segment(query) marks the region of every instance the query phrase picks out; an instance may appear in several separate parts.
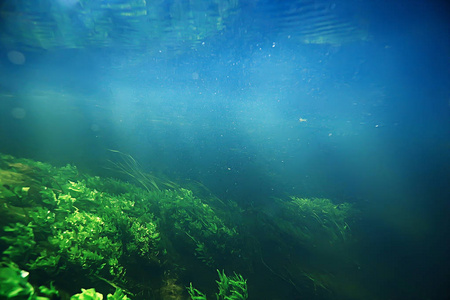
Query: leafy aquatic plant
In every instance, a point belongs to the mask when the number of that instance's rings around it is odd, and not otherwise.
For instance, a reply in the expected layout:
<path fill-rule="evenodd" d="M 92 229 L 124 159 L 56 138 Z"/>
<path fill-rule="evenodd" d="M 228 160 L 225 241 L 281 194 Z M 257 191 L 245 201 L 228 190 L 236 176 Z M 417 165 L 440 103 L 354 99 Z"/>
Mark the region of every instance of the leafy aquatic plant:
<path fill-rule="evenodd" d="M 234 273 L 234 275 L 230 277 L 227 277 L 224 271 L 221 272 L 217 270 L 219 277 L 219 281 L 216 281 L 218 285 L 219 291 L 217 295 L 217 300 L 244 300 L 248 298 L 247 283 L 245 279 L 239 274 Z"/>
<path fill-rule="evenodd" d="M 107 296 L 107 300 L 130 300 L 127 295 L 126 295 L 122 289 L 118 288 L 116 288 L 116 290 L 114 294 L 108 294 Z"/>
<path fill-rule="evenodd" d="M 47 300 L 51 299 L 55 296 L 59 296 L 59 292 L 55 287 L 51 281 L 50 283 L 50 287 L 44 286 L 40 286 L 36 288 L 28 282 L 29 273 L 20 269 L 13 263 L 2 262 L 0 265 L 0 299 L 13 299 L 20 300 L 18 299 L 37 300 Z M 90 289 L 82 289 L 81 293 L 73 295 L 70 299 L 73 300 L 103 300 L 103 295 L 95 291 L 95 287 Z M 121 288 L 116 288 L 115 293 L 106 295 L 108 300 L 130 300 Z"/>
<path fill-rule="evenodd" d="M 31 188 L 24 187 L 24 180 L 11 181 L 10 189 L 18 189 L 10 198 L 2 198 L 8 201 L 9 212 L 14 212 L 14 206 L 17 202 L 17 193 L 21 193 L 23 208 L 22 222 L 9 223 L 4 229 L 2 241 L 6 246 L 6 251 L 2 254 L 30 269 L 44 271 L 51 276 L 76 270 L 84 273 L 92 278 L 100 278 L 115 285 L 124 285 L 127 280 L 127 265 L 135 263 L 162 267 L 163 262 L 166 266 L 182 264 L 179 253 L 190 249 L 191 253 L 208 266 L 212 265 L 225 254 L 234 251 L 232 240 L 237 234 L 235 229 L 225 224 L 208 204 L 193 195 L 191 191 L 183 189 L 174 190 L 142 189 L 132 184 L 112 179 L 103 179 L 99 177 L 81 176 L 75 167 L 55 168 L 47 164 L 21 159 L 20 164 L 22 169 L 33 170 L 33 184 Z M 3 165 L 16 165 L 14 158 L 8 157 L 8 163 Z M 172 246 L 171 239 L 178 240 L 177 247 Z"/>
<path fill-rule="evenodd" d="M 16 223 L 9 226 L 3 226 L 4 235 L 0 239 L 4 241 L 9 246 L 4 252 L 3 250 L 3 255 L 8 256 L 10 260 L 14 261 L 17 260 L 26 260 L 35 247 L 36 243 L 34 239 L 34 234 L 33 230 L 34 224 L 33 226 L 31 222 L 26 225 L 20 223 Z"/>
<path fill-rule="evenodd" d="M 35 292 L 34 287 L 27 281 L 28 273 L 23 271 L 22 271 L 12 264 L 0 263 L 0 299 L 33 299 Z"/>
<path fill-rule="evenodd" d="M 247 281 L 239 274 L 235 274 L 230 277 L 226 276 L 225 272 L 217 270 L 217 272 L 220 280 L 216 281 L 219 291 L 216 295 L 217 300 L 245 300 L 248 298 L 247 285 Z M 207 300 L 206 295 L 192 286 L 192 282 L 187 289 L 190 296 L 192 300 Z"/>
<path fill-rule="evenodd" d="M 152 222 L 142 223 L 137 219 L 130 219 L 130 236 L 132 236 L 134 242 L 127 244 L 127 250 L 132 253 L 139 253 L 140 256 L 145 257 L 152 258 L 156 258 L 158 254 L 158 244 L 160 240 L 160 234 L 156 224 Z"/>
<path fill-rule="evenodd" d="M 20 270 L 14 263 L 10 263 L 2 262 L 0 265 L 0 299 L 12 299 L 43 300 L 47 300 L 51 299 L 54 295 L 58 296 L 59 294 L 51 281 L 50 288 L 45 286 L 38 286 L 39 293 L 35 288 L 35 287 L 28 282 L 29 273 L 23 270 Z M 39 294 L 43 294 L 45 296 L 39 296 Z"/>
<path fill-rule="evenodd" d="M 190 283 L 190 285 L 187 289 L 190 296 L 191 300 L 207 300 L 207 299 L 206 295 L 197 289 L 192 286 L 192 283 Z"/>
<path fill-rule="evenodd" d="M 95 288 L 92 288 L 88 289 L 82 289 L 82 292 L 78 294 L 73 295 L 70 299 L 71 300 L 103 300 L 103 295 L 100 293 L 96 292 Z"/>
<path fill-rule="evenodd" d="M 59 295 L 59 291 L 57 290 L 53 284 L 53 282 L 50 282 L 50 287 L 43 286 L 39 286 L 39 290 L 41 294 L 43 294 L 51 299 L 54 297 L 52 296 L 57 296 Z"/>
<path fill-rule="evenodd" d="M 74 295 L 69 299 L 71 300 L 103 300 L 104 296 L 100 293 L 95 290 L 95 288 L 91 288 L 89 289 L 81 289 L 82 292 Z M 108 294 L 107 296 L 107 300 L 130 300 L 130 298 L 124 293 L 122 289 L 118 288 L 116 288 L 116 290 L 114 294 Z"/>
<path fill-rule="evenodd" d="M 238 206 L 210 199 L 203 193 L 196 193 L 142 172 L 138 163 L 130 156 L 119 153 L 112 153 L 119 157 L 118 171 L 129 177 L 130 182 L 81 174 L 76 167 L 69 165 L 59 168 L 40 162 L 0 155 L 0 208 L 5 217 L 0 220 L 1 235 L 0 246 L 3 250 L 3 259 L 12 260 L 20 266 L 58 283 L 73 277 L 90 282 L 101 280 L 114 287 L 126 288 L 143 298 L 160 290 L 164 280 L 153 280 L 151 287 L 147 287 L 148 279 L 141 276 L 150 270 L 155 274 L 170 274 L 170 278 L 181 278 L 186 268 L 216 269 L 223 266 L 244 269 L 258 263 L 272 274 L 298 290 L 331 290 L 328 280 L 336 274 L 332 269 L 342 267 L 336 261 L 337 253 L 345 253 L 346 245 L 352 241 L 350 227 L 355 211 L 350 204 L 334 204 L 329 199 L 292 197 L 283 200 L 275 199 L 269 208 L 259 210 L 253 219 L 238 226 L 233 219 L 248 218 Z M 217 300 L 241 300 L 248 298 L 246 281 L 241 275 L 228 276 L 219 271 Z M 207 296 L 190 285 L 187 290 L 192 299 L 204 300 Z M 95 299 L 101 294 L 89 289 L 79 294 L 78 299 Z M 126 299 L 124 293 L 108 294 L 108 299 Z M 151 291 L 147 294 L 139 293 L 143 287 Z M 27 295 L 26 289 L 19 292 Z"/>
<path fill-rule="evenodd" d="M 228 226 L 216 213 L 212 207 L 193 194 L 192 191 L 180 188 L 179 190 L 167 192 L 158 202 L 160 209 L 161 220 L 165 224 L 170 226 L 170 228 L 164 227 L 170 236 L 175 235 L 184 241 L 184 247 L 188 246 L 193 252 L 196 257 L 208 266 L 214 266 L 217 260 L 223 257 L 235 254 L 233 246 L 238 237 L 238 233 L 236 228 Z"/>

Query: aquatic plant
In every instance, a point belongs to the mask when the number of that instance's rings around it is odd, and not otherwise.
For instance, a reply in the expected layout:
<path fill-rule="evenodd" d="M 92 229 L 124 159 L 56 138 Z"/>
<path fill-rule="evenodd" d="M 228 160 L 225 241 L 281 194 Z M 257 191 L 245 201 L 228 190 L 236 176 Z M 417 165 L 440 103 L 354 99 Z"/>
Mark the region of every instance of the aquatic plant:
<path fill-rule="evenodd" d="M 350 228 L 349 224 L 356 212 L 350 203 L 344 203 L 336 205 L 328 199 L 318 198 L 301 198 L 293 196 L 287 201 L 278 199 L 274 201 L 278 208 L 278 213 L 274 216 L 272 212 L 263 210 L 267 217 L 265 221 L 271 227 L 292 237 L 297 242 L 307 246 L 316 246 L 320 244 L 327 245 L 335 245 L 345 243 L 350 236 Z"/>
<path fill-rule="evenodd" d="M 0 299 L 17 299 L 40 300 L 47 300 L 52 299 L 53 295 L 58 296 L 59 292 L 55 288 L 52 282 L 50 283 L 50 287 L 43 286 L 39 286 L 38 291 L 36 290 L 34 286 L 29 283 L 28 280 L 29 273 L 23 270 L 21 270 L 13 263 L 0 262 Z M 39 294 L 45 295 L 40 297 Z"/>
<path fill-rule="evenodd" d="M 49 287 L 41 285 L 37 288 L 28 282 L 29 273 L 18 268 L 18 266 L 13 263 L 0 262 L 0 299 L 16 299 L 39 300 L 48 300 L 53 299 L 54 296 L 59 296 L 59 292 L 51 281 Z M 95 291 L 95 287 L 89 289 L 81 289 L 82 292 L 74 295 L 69 299 L 74 300 L 103 300 L 103 295 Z M 107 294 L 107 300 L 130 300 L 121 288 L 116 288 L 114 294 Z"/>
<path fill-rule="evenodd" d="M 205 271 L 225 266 L 238 270 L 251 270 L 257 264 L 299 291 L 306 290 L 330 290 L 328 278 L 332 278 L 339 267 L 338 258 L 352 241 L 350 226 L 356 212 L 349 203 L 335 204 L 328 199 L 291 197 L 287 199 L 274 199 L 270 207 L 260 209 L 253 215 L 246 213 L 234 203 L 223 202 L 197 194 L 186 188 L 162 189 L 163 185 L 157 184 L 158 188 L 139 186 L 130 182 L 81 174 L 75 167 L 68 165 L 62 168 L 56 168 L 47 164 L 23 159 L 17 160 L 9 156 L 4 159 L 0 154 L 0 175 L 8 179 L 8 185 L 0 185 L 0 209 L 4 218 L 0 218 L 2 258 L 17 263 L 19 267 L 30 270 L 58 283 L 74 276 L 86 281 L 80 285 L 100 280 L 112 287 L 122 289 L 123 294 L 145 296 L 161 292 L 165 282 L 182 278 L 186 269 Z M 227 276 L 220 271 L 216 298 L 226 300 L 239 300 L 248 298 L 246 281 L 241 275 Z M 205 295 L 190 285 L 187 290 L 192 299 L 206 299 Z M 86 290 L 84 297 L 99 297 L 96 292 Z M 233 219 L 246 219 L 243 224 L 234 223 Z M 139 293 L 143 286 L 151 292 Z"/>
<path fill-rule="evenodd" d="M 81 289 L 82 291 L 81 293 L 73 295 L 70 299 L 71 300 L 103 300 L 103 295 L 100 293 L 96 292 L 95 288 L 92 288 L 88 289 Z"/>
<path fill-rule="evenodd" d="M 138 253 L 142 257 L 158 260 L 159 250 L 160 234 L 157 227 L 156 223 L 154 221 L 142 222 L 139 219 L 133 218 L 129 220 L 130 224 L 129 229 L 129 235 L 132 239 L 132 242 L 126 244 L 127 251 L 130 253 Z M 151 219 L 154 219 L 153 215 L 148 217 Z"/>
<path fill-rule="evenodd" d="M 227 226 L 209 205 L 193 195 L 192 191 L 180 188 L 179 190 L 167 194 L 160 203 L 159 201 L 161 218 L 164 224 L 170 224 L 171 230 L 167 230 L 170 235 L 176 235 L 184 240 L 185 244 L 189 245 L 194 251 L 195 256 L 208 266 L 213 266 L 220 257 L 232 255 L 237 255 L 233 250 L 233 246 L 238 236 L 236 228 Z"/>
<path fill-rule="evenodd" d="M 9 264 L 2 262 L 0 265 L 0 299 L 33 299 L 35 292 L 34 287 L 27 281 L 28 273 L 20 270 L 13 264 Z"/>
<path fill-rule="evenodd" d="M 190 285 L 187 289 L 189 294 L 191 298 L 191 300 L 207 300 L 206 294 L 203 293 L 197 289 L 192 286 L 192 283 L 190 283 Z"/>
<path fill-rule="evenodd" d="M 126 295 L 122 289 L 118 288 L 117 287 L 114 294 L 108 294 L 107 296 L 107 300 L 130 300 L 130 298 Z"/>
<path fill-rule="evenodd" d="M 261 264 L 276 277 L 282 280 L 300 293 L 305 290 L 313 290 L 314 294 L 319 293 L 331 293 L 330 281 L 324 280 L 330 278 L 348 267 L 349 260 L 348 255 L 348 249 L 353 243 L 349 224 L 354 221 L 357 212 L 350 203 L 334 204 L 330 199 L 290 197 L 289 199 L 274 199 L 270 210 L 264 208 L 259 212 L 257 226 L 258 231 L 254 233 L 253 244 L 260 257 Z M 260 230 L 265 234 L 259 235 Z"/>
<path fill-rule="evenodd" d="M 111 223 L 105 223 L 100 216 L 85 212 L 74 212 L 62 221 L 54 224 L 53 236 L 49 237 L 50 244 L 58 248 L 57 252 L 64 257 L 69 263 L 73 263 L 82 267 L 83 269 L 99 271 L 106 266 L 105 259 L 109 257 L 120 257 L 121 253 L 121 242 L 109 236 L 108 233 L 112 235 L 116 230 Z"/>
<path fill-rule="evenodd" d="M 21 261 L 26 261 L 30 254 L 33 250 L 36 245 L 34 238 L 33 226 L 31 222 L 26 225 L 20 223 L 16 223 L 9 226 L 4 226 L 3 228 L 4 234 L 0 238 L 2 240 L 9 246 L 2 254 L 7 256 L 12 261 L 20 260 Z"/>
<path fill-rule="evenodd" d="M 180 188 L 173 190 L 148 190 L 127 182 L 111 179 L 81 175 L 75 167 L 56 168 L 43 163 L 20 159 L 20 167 L 25 170 L 32 170 L 33 180 L 23 179 L 30 175 L 13 175 L 21 180 L 11 181 L 6 191 L 15 191 L 2 198 L 7 206 L 4 230 L 1 241 L 4 248 L 3 256 L 31 270 L 35 270 L 57 280 L 73 273 L 96 280 L 100 279 L 115 287 L 130 287 L 139 286 L 137 279 L 127 275 L 128 268 L 140 265 L 150 266 L 156 270 L 172 268 L 176 270 L 182 270 L 185 258 L 192 256 L 207 267 L 220 264 L 224 260 L 240 252 L 235 242 L 239 236 L 235 228 L 225 223 L 208 203 L 197 197 L 189 190 Z M 16 159 L 7 156 L 7 164 L 0 159 L 0 164 L 9 170 L 13 170 L 11 165 L 16 165 Z M 31 184 L 25 187 L 25 181 Z M 16 205 L 22 205 L 18 211 Z"/>
<path fill-rule="evenodd" d="M 350 227 L 347 222 L 354 214 L 354 210 L 351 204 L 347 203 L 344 203 L 336 205 L 332 203 L 329 199 L 317 198 L 307 199 L 305 198 L 291 197 L 292 201 L 285 204 L 288 206 L 294 211 L 303 216 L 304 219 L 309 218 L 308 226 L 313 227 L 319 225 L 327 235 L 330 243 L 334 243 L 338 241 L 345 241 L 350 233 Z"/>
<path fill-rule="evenodd" d="M 230 277 L 226 276 L 225 272 L 217 270 L 219 278 L 216 282 L 218 286 L 219 291 L 216 295 L 216 300 L 244 300 L 248 298 L 247 285 L 247 281 L 239 274 L 234 273 L 234 275 Z M 206 295 L 197 289 L 192 286 L 192 282 L 187 289 L 190 296 L 192 300 L 207 300 Z"/>
<path fill-rule="evenodd" d="M 104 296 L 100 293 L 95 290 L 95 288 L 91 288 L 89 289 L 81 289 L 82 292 L 74 295 L 69 299 L 71 300 L 103 300 Z M 130 300 L 126 294 L 124 294 L 123 290 L 117 287 L 114 294 L 108 294 L 107 296 L 107 300 Z"/>
<path fill-rule="evenodd" d="M 217 300 L 244 300 L 248 298 L 247 285 L 247 281 L 239 274 L 234 273 L 234 275 L 230 277 L 227 277 L 224 271 L 221 272 L 217 270 L 219 277 L 219 281 L 216 281 L 218 285 L 219 291 L 217 295 Z"/>
<path fill-rule="evenodd" d="M 134 180 L 138 183 L 149 192 L 153 190 L 159 190 L 158 184 L 156 182 L 156 177 L 142 171 L 142 167 L 138 163 L 131 155 L 123 153 L 117 150 L 108 150 L 117 156 L 115 160 L 109 160 L 110 165 L 111 165 L 110 169 L 125 175 Z"/>
<path fill-rule="evenodd" d="M 59 292 L 55 287 L 53 284 L 53 282 L 50 282 L 50 287 L 43 286 L 39 286 L 39 292 L 47 297 L 51 299 L 55 296 L 59 296 Z"/>

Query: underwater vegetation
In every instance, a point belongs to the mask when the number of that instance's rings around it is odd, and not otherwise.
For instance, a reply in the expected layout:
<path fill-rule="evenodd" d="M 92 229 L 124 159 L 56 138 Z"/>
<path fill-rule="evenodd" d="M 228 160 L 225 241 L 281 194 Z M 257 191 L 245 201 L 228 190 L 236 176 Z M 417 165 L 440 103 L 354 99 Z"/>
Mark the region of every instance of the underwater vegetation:
<path fill-rule="evenodd" d="M 124 175 L 130 178 L 140 186 L 147 190 L 147 191 L 158 190 L 162 187 L 170 189 L 178 188 L 177 184 L 169 180 L 162 180 L 158 177 L 148 173 L 142 171 L 142 168 L 139 164 L 131 155 L 121 152 L 117 150 L 109 149 L 110 153 L 114 155 L 114 159 L 108 160 L 109 164 L 108 169 Z"/>
<path fill-rule="evenodd" d="M 215 198 L 200 198 L 191 191 L 172 183 L 160 184 L 157 179 L 143 172 L 132 157 L 120 153 L 121 159 L 114 164 L 120 172 L 130 174 L 130 182 L 83 174 L 74 166 L 57 167 L 27 159 L 18 159 L 8 155 L 0 155 L 0 249 L 2 253 L 0 273 L 0 299 L 58 299 L 62 298 L 79 299 L 102 299 L 105 293 L 107 299 L 202 299 L 211 298 L 233 300 L 247 299 L 252 292 L 257 295 L 257 289 L 248 291 L 246 276 L 250 276 L 257 287 L 261 270 L 268 277 L 276 278 L 284 285 L 302 295 L 318 295 L 322 293 L 333 293 L 332 278 L 346 261 L 339 262 L 334 251 L 344 251 L 351 243 L 350 224 L 356 212 L 348 203 L 337 205 L 326 199 L 308 199 L 293 197 L 286 199 L 273 199 L 278 211 L 262 208 L 256 213 L 248 213 L 233 202 L 224 202 Z M 216 271 L 220 279 L 215 282 L 210 279 Z M 228 277 L 226 272 L 239 272 Z M 305 255 L 297 255 L 299 248 Z M 332 260 L 333 265 L 327 264 L 327 259 Z"/>
<path fill-rule="evenodd" d="M 244 300 L 248 298 L 247 287 L 247 283 L 245 279 L 240 275 L 235 273 L 233 276 L 229 277 L 222 271 L 217 270 L 219 277 L 219 281 L 217 281 L 219 291 L 216 295 L 216 300 Z M 193 287 L 191 283 L 188 289 L 189 294 L 192 300 L 207 300 L 206 295 L 201 292 Z"/>
<path fill-rule="evenodd" d="M 51 281 L 49 287 L 41 286 L 36 290 L 28 281 L 29 273 L 20 269 L 13 263 L 8 263 L 2 262 L 0 265 L 0 299 L 19 299 L 42 300 L 49 300 L 59 296 L 59 291 L 54 287 Z M 104 295 L 95 291 L 95 287 L 90 289 L 82 289 L 82 292 L 74 295 L 69 299 L 74 300 L 93 300 L 95 299 L 102 300 Z M 130 300 L 119 287 L 113 294 L 107 294 L 107 300 Z"/>

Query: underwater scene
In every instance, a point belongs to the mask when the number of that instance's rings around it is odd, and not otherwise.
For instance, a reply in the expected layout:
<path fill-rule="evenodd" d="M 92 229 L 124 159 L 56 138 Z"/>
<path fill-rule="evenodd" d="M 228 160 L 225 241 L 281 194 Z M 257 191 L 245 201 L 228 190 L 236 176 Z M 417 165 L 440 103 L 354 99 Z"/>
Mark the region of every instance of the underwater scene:
<path fill-rule="evenodd" d="M 246 300 L 446 300 L 450 296 L 450 3 L 436 0 L 389 1 L 377 0 L 2 0 L 0 10 L 0 300 Z"/>

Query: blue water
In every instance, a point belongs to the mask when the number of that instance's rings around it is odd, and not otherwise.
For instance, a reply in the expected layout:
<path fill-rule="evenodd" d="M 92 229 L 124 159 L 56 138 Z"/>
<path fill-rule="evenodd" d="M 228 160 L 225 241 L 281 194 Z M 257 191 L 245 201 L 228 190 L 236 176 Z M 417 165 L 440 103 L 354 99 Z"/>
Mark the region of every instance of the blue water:
<path fill-rule="evenodd" d="M 108 149 L 116 149 L 132 155 L 147 170 L 181 181 L 199 181 L 219 198 L 234 200 L 244 207 L 270 207 L 273 198 L 288 195 L 329 198 L 337 203 L 352 202 L 362 210 L 357 250 L 361 268 L 360 281 L 372 299 L 448 299 L 449 260 L 450 136 L 450 40 L 449 5 L 442 1 L 213 1 L 210 5 L 203 1 L 76 1 L 2 1 L 0 35 L 0 152 L 62 165 L 72 163 L 93 174 L 103 174 Z"/>

